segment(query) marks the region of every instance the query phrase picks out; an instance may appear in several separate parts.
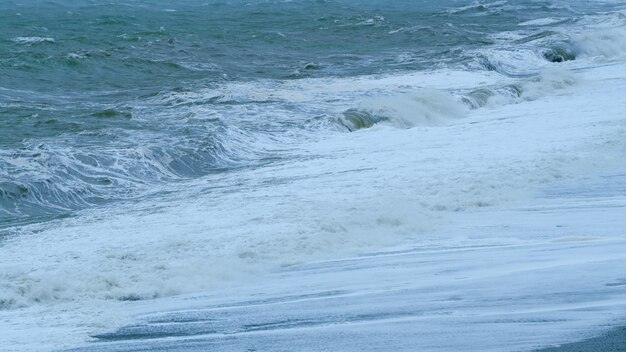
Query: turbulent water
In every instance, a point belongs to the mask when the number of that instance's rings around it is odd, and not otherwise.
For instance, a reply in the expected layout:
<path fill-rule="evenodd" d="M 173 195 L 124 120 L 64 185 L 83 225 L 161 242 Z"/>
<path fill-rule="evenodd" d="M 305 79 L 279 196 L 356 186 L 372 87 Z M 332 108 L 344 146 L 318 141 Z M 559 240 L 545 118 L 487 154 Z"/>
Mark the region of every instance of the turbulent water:
<path fill-rule="evenodd" d="M 140 1 L 128 2 L 72 1 L 53 2 L 5 1 L 0 6 L 0 113 L 0 227 L 73 216 L 77 210 L 130 199 L 137 200 L 162 191 L 170 185 L 217 172 L 233 172 L 242 167 L 257 167 L 297 157 L 287 153 L 291 143 L 306 138 L 322 138 L 325 134 L 369 126 L 385 118 L 358 110 L 357 102 L 344 103 L 338 112 L 335 96 L 316 90 L 317 99 L 307 100 L 280 96 L 280 87 L 313 78 L 331 78 L 336 82 L 348 82 L 355 77 L 438 69 L 491 70 L 515 77 L 533 75 L 539 60 L 570 60 L 586 51 L 569 34 L 591 15 L 614 9 L 609 2 L 527 1 L 482 3 L 463 1 L 397 1 L 389 4 L 371 1 L 181 1 Z M 472 92 L 458 92 L 471 108 L 483 104 L 494 94 L 521 95 L 518 85 L 491 90 L 478 89 Z"/>
<path fill-rule="evenodd" d="M 550 0 L 491 1 L 445 0 L 439 1 L 303 0 L 281 1 L 159 0 L 107 1 L 93 0 L 5 0 L 0 3 L 0 311 L 31 308 L 43 303 L 133 301 L 211 289 L 235 277 L 313 259 L 325 259 L 396 243 L 433 230 L 443 214 L 519 201 L 549 182 L 578 175 L 579 170 L 622 147 L 613 127 L 599 139 L 581 136 L 575 150 L 571 141 L 541 130 L 519 150 L 499 149 L 511 138 L 525 139 L 514 127 L 501 136 L 490 130 L 476 132 L 488 118 L 462 122 L 476 110 L 486 117 L 498 109 L 561 95 L 586 84 L 577 71 L 624 62 L 626 52 L 626 5 L 621 1 L 572 1 Z M 597 155 L 586 148 L 595 143 L 604 147 Z M 516 121 L 514 114 L 500 120 Z"/>

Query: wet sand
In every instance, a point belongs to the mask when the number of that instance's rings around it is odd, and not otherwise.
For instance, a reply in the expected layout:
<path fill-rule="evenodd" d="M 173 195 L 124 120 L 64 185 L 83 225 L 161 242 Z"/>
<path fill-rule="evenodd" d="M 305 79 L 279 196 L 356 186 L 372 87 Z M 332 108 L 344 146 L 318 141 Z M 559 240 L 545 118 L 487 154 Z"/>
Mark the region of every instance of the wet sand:
<path fill-rule="evenodd" d="M 626 327 L 621 327 L 610 331 L 600 336 L 578 342 L 561 345 L 562 346 L 548 348 L 537 350 L 537 352 L 622 352 L 626 351 Z"/>

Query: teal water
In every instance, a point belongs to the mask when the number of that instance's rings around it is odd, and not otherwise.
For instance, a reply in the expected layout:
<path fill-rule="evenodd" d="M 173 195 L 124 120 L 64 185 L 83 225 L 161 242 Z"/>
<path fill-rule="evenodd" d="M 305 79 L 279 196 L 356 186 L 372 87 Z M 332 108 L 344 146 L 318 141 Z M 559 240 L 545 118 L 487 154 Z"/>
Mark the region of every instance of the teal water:
<path fill-rule="evenodd" d="M 494 34 L 520 30 L 519 23 L 538 18 L 558 18 L 553 27 L 576 22 L 581 16 L 611 10 L 613 3 L 578 1 L 499 1 L 483 3 L 463 0 L 386 2 L 341 0 L 315 1 L 96 1 L 65 0 L 61 1 L 3 1 L 0 5 L 0 228 L 68 216 L 80 209 L 158 193 L 160 186 L 216 172 L 230 172 L 241 167 L 258 167 L 290 157 L 280 148 L 262 141 L 311 134 L 306 121 L 324 114 L 269 98 L 254 99 L 205 93 L 234 83 L 265 82 L 269 85 L 287 81 L 329 77 L 348 77 L 451 68 L 508 71 L 480 52 L 480 48 L 537 44 L 537 51 L 552 61 L 576 58 L 572 48 L 559 46 L 566 38 L 544 25 L 524 26 L 525 39 L 507 43 Z M 273 113 L 276 108 L 285 113 L 279 116 Z"/>

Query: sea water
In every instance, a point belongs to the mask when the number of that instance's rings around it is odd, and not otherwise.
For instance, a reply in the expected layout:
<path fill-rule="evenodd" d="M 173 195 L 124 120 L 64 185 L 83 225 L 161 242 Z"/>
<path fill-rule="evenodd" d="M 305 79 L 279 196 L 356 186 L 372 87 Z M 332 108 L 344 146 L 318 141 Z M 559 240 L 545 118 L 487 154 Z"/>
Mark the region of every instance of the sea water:
<path fill-rule="evenodd" d="M 347 0 L 239 1 L 191 1 L 8 0 L 0 3 L 0 309 L 4 326 L 13 328 L 0 343 L 10 350 L 49 350 L 78 345 L 95 334 L 115 328 L 127 319 L 120 306 L 203 292 L 255 282 L 281 269 L 314 261 L 339 259 L 397 247 L 458 242 L 442 240 L 458 215 L 533 201 L 557 184 L 579 180 L 619 166 L 624 150 L 623 90 L 626 72 L 626 5 L 620 1 L 361 1 Z M 503 228 L 498 241 L 517 243 Z M 58 324 L 35 323 L 54 316 Z"/>

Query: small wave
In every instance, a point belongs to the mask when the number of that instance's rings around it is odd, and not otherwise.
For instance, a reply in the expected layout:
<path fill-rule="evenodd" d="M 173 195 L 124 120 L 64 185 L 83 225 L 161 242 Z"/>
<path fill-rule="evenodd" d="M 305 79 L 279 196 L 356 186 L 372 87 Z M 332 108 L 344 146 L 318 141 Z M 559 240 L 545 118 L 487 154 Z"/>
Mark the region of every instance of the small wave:
<path fill-rule="evenodd" d="M 309 71 L 315 71 L 320 70 L 324 67 L 321 64 L 313 62 L 308 62 L 303 64 L 300 68 L 295 69 L 292 73 L 287 76 L 287 78 L 303 78 L 309 76 Z"/>
<path fill-rule="evenodd" d="M 66 56 L 67 59 L 72 60 L 79 60 L 87 58 L 89 55 L 88 53 L 82 52 L 71 52 L 73 53 L 68 53 Z"/>
<path fill-rule="evenodd" d="M 194 125 L 196 130 L 182 126 L 168 126 L 161 124 L 160 128 L 167 129 L 172 135 L 145 132 L 142 136 L 128 131 L 111 139 L 112 130 L 78 132 L 75 136 L 67 136 L 65 142 L 42 138 L 36 141 L 23 141 L 21 151 L 0 151 L 0 208 L 0 224 L 31 218 L 48 217 L 109 202 L 130 199 L 150 193 L 152 188 L 174 181 L 180 181 L 198 177 L 263 158 L 263 151 L 254 149 L 251 144 L 255 143 L 255 135 L 234 126 L 226 126 L 217 119 L 198 121 L 189 121 L 187 125 Z M 94 124 L 131 123 L 133 116 L 128 110 L 111 108 L 94 112 L 86 118 L 92 119 Z"/>
<path fill-rule="evenodd" d="M 626 25 L 623 27 L 601 29 L 594 31 L 580 33 L 580 34 L 573 36 L 572 40 L 579 55 L 592 58 L 595 57 L 601 57 L 609 59 L 623 57 L 626 53 Z"/>
<path fill-rule="evenodd" d="M 587 66 L 597 60 L 614 60 L 624 58 L 626 54 L 626 16 L 621 12 L 597 15 L 566 17 L 548 17 L 536 19 L 520 23 L 520 27 L 539 26 L 539 28 L 525 28 L 493 34 L 491 38 L 495 41 L 495 45 L 478 49 L 474 52 L 468 53 L 468 58 L 465 62 L 468 68 L 494 71 L 512 78 L 523 78 L 535 75 L 546 69 L 552 63 L 561 63 L 577 60 L 576 67 L 582 67 Z"/>
<path fill-rule="evenodd" d="M 546 17 L 548 18 L 543 18 L 526 21 L 518 24 L 520 26 L 544 26 L 558 23 L 563 21 L 563 19 L 550 17 Z"/>
<path fill-rule="evenodd" d="M 551 62 L 555 63 L 559 63 L 567 61 L 576 60 L 576 55 L 572 47 L 566 44 L 562 45 L 556 45 L 550 48 L 544 50 L 542 54 L 545 59 Z"/>
<path fill-rule="evenodd" d="M 548 44 L 549 48 L 543 51 L 544 56 L 548 61 L 557 62 L 569 61 L 578 58 L 593 59 L 598 58 L 611 59 L 622 58 L 626 53 L 626 15 L 621 12 L 589 16 L 585 16 L 569 22 L 576 25 L 569 25 L 552 28 L 558 33 L 556 36 L 557 42 Z M 537 44 L 545 44 L 545 41 Z"/>
<path fill-rule="evenodd" d="M 472 90 L 468 93 L 462 94 L 462 101 L 473 109 L 480 108 L 486 106 L 494 106 L 519 103 L 520 102 L 534 100 L 554 94 L 555 91 L 561 90 L 576 84 L 579 80 L 570 72 L 565 70 L 552 68 L 546 70 L 534 77 L 514 83 L 495 87 L 485 87 Z"/>
<path fill-rule="evenodd" d="M 556 35 L 559 35 L 557 31 L 550 30 L 546 30 L 536 33 L 534 33 L 530 35 L 525 35 L 520 38 L 517 38 L 514 42 L 514 44 L 518 45 L 532 42 L 541 43 L 541 40 L 547 39 Z"/>
<path fill-rule="evenodd" d="M 497 100 L 498 102 L 508 101 L 512 102 L 519 98 L 522 94 L 522 87 L 518 85 L 512 84 L 497 88 L 481 88 L 473 90 L 462 97 L 462 101 L 467 104 L 470 108 L 475 109 L 492 104 Z"/>
<path fill-rule="evenodd" d="M 354 26 L 379 26 L 385 22 L 385 20 L 383 16 L 375 16 L 371 18 L 367 18 L 363 19 Z"/>
<path fill-rule="evenodd" d="M 19 37 L 13 38 L 13 41 L 19 44 L 31 44 L 50 43 L 54 43 L 55 39 L 51 37 L 37 37 L 33 36 L 35 37 Z"/>
<path fill-rule="evenodd" d="M 543 61 L 543 59 L 540 60 L 535 52 L 531 50 L 520 51 L 500 50 L 493 50 L 483 53 L 479 53 L 470 59 L 466 64 L 468 68 L 496 72 L 507 77 L 518 78 L 523 78 L 533 75 L 538 61 Z"/>
<path fill-rule="evenodd" d="M 453 96 L 442 91 L 423 89 L 414 93 L 400 96 L 382 97 L 372 99 L 364 103 L 357 109 L 349 109 L 336 118 L 336 122 L 350 131 L 371 127 L 379 123 L 385 123 L 400 128 L 409 128 L 419 126 L 432 126 L 441 125 L 451 120 L 460 118 L 468 111 L 467 106 Z"/>
<path fill-rule="evenodd" d="M 496 12 L 497 8 L 507 4 L 507 1 L 497 1 L 488 3 L 484 3 L 476 1 L 472 3 L 472 4 L 453 9 L 447 11 L 448 14 L 462 14 L 479 15 L 490 14 Z"/>
<path fill-rule="evenodd" d="M 388 120 L 385 116 L 378 116 L 373 114 L 369 112 L 356 109 L 349 109 L 341 114 L 340 116 L 332 119 L 335 123 L 345 128 L 351 132 L 361 129 L 365 128 L 369 128 L 373 126 L 377 123 Z"/>
<path fill-rule="evenodd" d="M 92 113 L 91 116 L 105 118 L 112 118 L 119 117 L 128 118 L 132 118 L 132 114 L 130 111 L 126 111 L 120 110 L 113 108 L 109 108 L 103 110 Z"/>

